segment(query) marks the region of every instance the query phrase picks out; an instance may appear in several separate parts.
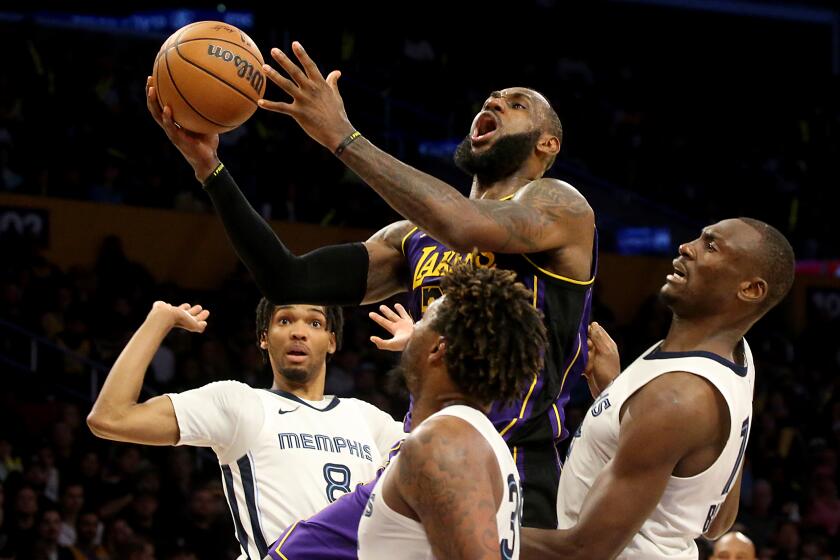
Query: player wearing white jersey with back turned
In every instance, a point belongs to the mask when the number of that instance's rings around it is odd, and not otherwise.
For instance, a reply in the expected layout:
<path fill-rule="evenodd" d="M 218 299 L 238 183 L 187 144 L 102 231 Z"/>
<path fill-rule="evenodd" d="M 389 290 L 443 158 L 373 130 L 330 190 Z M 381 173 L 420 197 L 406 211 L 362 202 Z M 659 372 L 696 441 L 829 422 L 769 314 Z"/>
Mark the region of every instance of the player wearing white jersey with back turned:
<path fill-rule="evenodd" d="M 522 492 L 515 460 L 487 415 L 493 401 L 507 402 L 519 398 L 541 365 L 548 336 L 539 311 L 532 306 L 532 295 L 511 271 L 476 268 L 464 264 L 453 266 L 440 285 L 444 295 L 431 304 L 411 335 L 400 360 L 407 384 L 414 400 L 412 430 L 374 487 L 358 528 L 359 560 L 493 559 L 515 559 L 519 558 Z"/>
<path fill-rule="evenodd" d="M 737 515 L 743 459 L 751 426 L 754 371 L 751 353 L 744 337 L 749 328 L 788 293 L 794 278 L 794 255 L 789 243 L 774 227 L 750 218 L 728 219 L 705 228 L 698 239 L 680 246 L 673 273 L 668 275 L 659 295 L 674 314 L 667 337 L 646 351 L 598 395 L 573 440 L 561 477 L 558 498 L 559 530 L 523 529 L 523 558 L 572 560 L 586 558 L 694 559 L 699 556 L 694 540 L 702 534 L 715 539 L 731 526 Z"/>
<path fill-rule="evenodd" d="M 177 307 L 158 301 L 116 361 L 88 418 L 88 425 L 97 436 L 118 441 L 155 445 L 187 445 L 211 447 L 218 457 L 224 487 L 243 558 L 256 559 L 265 557 L 268 544 L 295 520 L 312 515 L 360 483 L 373 479 L 392 445 L 404 436 L 401 424 L 382 411 L 360 400 L 324 396 L 324 387 L 327 357 L 340 348 L 343 319 L 340 307 L 309 305 L 274 305 L 263 298 L 257 309 L 257 341 L 271 365 L 273 380 L 272 390 L 256 389 L 237 381 L 221 381 L 181 393 L 154 397 L 142 403 L 137 403 L 145 372 L 165 336 L 176 326 L 192 332 L 204 332 L 209 311 L 187 304 Z"/>

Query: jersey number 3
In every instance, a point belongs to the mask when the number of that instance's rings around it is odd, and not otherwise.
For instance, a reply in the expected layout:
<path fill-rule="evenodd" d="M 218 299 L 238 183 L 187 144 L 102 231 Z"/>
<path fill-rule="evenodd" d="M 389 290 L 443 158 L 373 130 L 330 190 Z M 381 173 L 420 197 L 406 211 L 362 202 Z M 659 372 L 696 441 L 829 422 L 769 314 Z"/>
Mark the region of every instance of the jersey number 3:
<path fill-rule="evenodd" d="M 522 497 L 521 488 L 513 474 L 509 474 L 507 479 L 508 489 L 508 501 L 514 504 L 514 509 L 511 515 L 511 522 L 510 526 L 512 533 L 510 537 L 502 540 L 500 544 L 501 556 L 503 560 L 511 560 L 514 556 L 516 544 L 516 540 L 521 522 L 523 502 Z"/>

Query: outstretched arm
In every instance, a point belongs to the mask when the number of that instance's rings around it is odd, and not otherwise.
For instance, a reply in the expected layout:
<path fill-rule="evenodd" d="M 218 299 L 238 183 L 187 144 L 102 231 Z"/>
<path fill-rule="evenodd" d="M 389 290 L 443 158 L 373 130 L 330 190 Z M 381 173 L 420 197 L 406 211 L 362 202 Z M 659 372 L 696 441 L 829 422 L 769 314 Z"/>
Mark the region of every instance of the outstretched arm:
<path fill-rule="evenodd" d="M 210 312 L 198 306 L 182 305 L 177 308 L 160 301 L 155 303 L 145 321 L 128 343 L 113 366 L 87 419 L 88 426 L 96 436 L 110 440 L 153 445 L 175 445 L 179 438 L 179 428 L 171 400 L 166 396 L 158 396 L 138 404 L 138 399 L 146 372 L 156 351 L 167 334 L 176 327 L 195 332 L 203 332 Z"/>
<path fill-rule="evenodd" d="M 147 110 L 193 169 L 195 176 L 204 186 L 224 226 L 227 235 L 240 258 L 249 270 L 263 295 L 275 303 L 294 303 L 304 301 L 314 304 L 349 305 L 379 301 L 405 289 L 402 274 L 404 263 L 401 247 L 402 236 L 411 228 L 407 222 L 398 222 L 376 234 L 364 244 L 352 243 L 325 247 L 299 257 L 294 255 L 277 236 L 269 225 L 252 207 L 226 168 L 221 165 L 217 152 L 219 139 L 217 134 L 196 134 L 178 127 L 172 119 L 170 109 L 159 105 L 151 76 L 147 82 Z"/>
<path fill-rule="evenodd" d="M 511 253 L 530 253 L 560 248 L 581 238 L 580 231 L 593 231 L 594 215 L 584 197 L 570 185 L 554 179 L 539 179 L 518 193 L 512 201 L 479 200 L 467 198 L 450 185 L 403 163 L 379 149 L 364 138 L 358 138 L 341 153 L 342 160 L 392 206 L 399 213 L 442 242 L 459 251 L 468 251 L 473 249 Z M 347 117 L 337 84 L 340 73 L 334 70 L 325 79 L 299 43 L 295 42 L 292 48 L 302 67 L 297 66 L 280 49 L 272 49 L 272 55 L 291 79 L 285 77 L 268 65 L 264 67 L 269 78 L 294 99 L 292 103 L 259 100 L 260 107 L 292 116 L 309 135 L 332 152 L 355 130 Z"/>
<path fill-rule="evenodd" d="M 249 270 L 263 295 L 276 304 L 304 302 L 327 305 L 357 305 L 362 302 L 375 302 L 404 290 L 405 286 L 402 270 L 405 266 L 401 248 L 402 235 L 410 229 L 408 222 L 399 222 L 386 228 L 364 243 L 350 243 L 323 247 L 301 256 L 294 255 L 286 246 L 269 225 L 252 207 L 227 171 L 223 171 L 209 181 L 205 187 L 224 226 L 226 233 L 240 258 Z"/>

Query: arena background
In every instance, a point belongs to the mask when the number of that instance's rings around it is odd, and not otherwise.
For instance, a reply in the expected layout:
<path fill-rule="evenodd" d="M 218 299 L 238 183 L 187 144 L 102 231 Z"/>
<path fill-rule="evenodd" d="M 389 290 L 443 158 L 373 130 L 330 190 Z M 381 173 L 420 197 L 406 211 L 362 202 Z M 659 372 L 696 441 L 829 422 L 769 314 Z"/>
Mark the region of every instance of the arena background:
<path fill-rule="evenodd" d="M 206 334 L 172 333 L 147 376 L 146 394 L 178 391 L 228 377 L 264 387 L 271 382 L 254 343 L 253 313 L 259 294 L 230 248 L 192 172 L 145 111 L 144 83 L 163 38 L 185 23 L 203 19 L 224 19 L 246 30 L 263 51 L 300 39 L 323 70 L 342 69 L 341 89 L 352 123 L 377 144 L 412 165 L 466 189 L 470 181 L 452 165 L 451 155 L 488 91 L 514 85 L 532 86 L 548 95 L 565 124 L 562 153 L 551 174 L 578 186 L 596 210 L 603 257 L 593 315 L 617 340 L 625 362 L 664 334 L 669 317 L 653 298 L 681 241 L 691 240 L 705 223 L 742 214 L 768 221 L 786 233 L 797 251 L 797 282 L 789 298 L 749 334 L 758 365 L 754 426 L 748 449 L 738 526 L 755 541 L 763 558 L 837 558 L 840 553 L 840 501 L 837 494 L 840 441 L 840 222 L 838 214 L 840 15 L 834 2 L 643 0 L 580 2 L 527 0 L 504 3 L 408 3 L 404 5 L 313 7 L 131 3 L 116 6 L 2 3 L 0 16 L 0 255 L 0 558 L 10 557 L 17 543 L 48 538 L 42 513 L 58 507 L 68 536 L 81 511 L 96 512 L 102 526 L 101 558 L 230 558 L 237 551 L 213 453 L 182 448 L 156 448 L 111 444 L 93 438 L 83 421 L 109 366 L 155 300 L 198 302 L 214 311 Z M 260 112 L 241 128 L 223 136 L 220 154 L 254 205 L 302 252 L 329 242 L 360 240 L 397 217 L 379 198 L 285 116 Z M 345 347 L 329 367 L 328 391 L 367 399 L 400 418 L 406 407 L 402 389 L 388 377 L 395 358 L 375 351 L 367 338 L 375 330 L 362 311 L 349 310 Z M 581 383 L 567 417 L 573 431 L 589 401 Z M 281 95 L 270 85 L 267 98 Z"/>

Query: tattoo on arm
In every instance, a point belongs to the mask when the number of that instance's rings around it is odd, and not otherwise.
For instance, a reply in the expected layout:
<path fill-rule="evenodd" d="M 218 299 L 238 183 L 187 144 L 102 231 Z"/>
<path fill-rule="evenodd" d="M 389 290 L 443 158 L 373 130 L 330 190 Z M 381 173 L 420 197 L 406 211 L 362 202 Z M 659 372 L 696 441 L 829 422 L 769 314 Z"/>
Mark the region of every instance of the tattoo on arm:
<path fill-rule="evenodd" d="M 584 219 L 591 215 L 591 209 L 582 195 L 569 186 L 559 185 L 553 180 L 537 180 L 522 189 L 512 201 L 482 200 L 473 201 L 477 211 L 481 215 L 484 229 L 489 227 L 505 234 L 498 250 L 504 252 L 534 252 L 546 250 L 548 245 L 562 242 L 557 235 L 568 238 L 564 231 L 569 224 L 579 225 L 579 220 Z"/>
<path fill-rule="evenodd" d="M 398 479 L 401 492 L 405 500 L 421 519 L 436 558 L 465 559 L 499 558 L 500 549 L 496 518 L 497 506 L 486 463 L 480 453 L 475 452 L 474 446 L 464 445 L 464 440 L 441 431 L 427 428 L 403 443 L 398 464 Z"/>
<path fill-rule="evenodd" d="M 526 186 L 512 201 L 482 200 L 470 199 L 448 184 L 409 166 L 377 148 L 366 140 L 359 140 L 346 152 L 343 161 L 375 190 L 396 211 L 441 241 L 456 248 L 468 250 L 475 246 L 482 250 L 491 250 L 503 252 L 537 252 L 561 246 L 567 228 L 580 228 L 584 219 L 594 224 L 593 212 L 582 195 L 569 185 L 553 179 L 539 179 Z"/>

